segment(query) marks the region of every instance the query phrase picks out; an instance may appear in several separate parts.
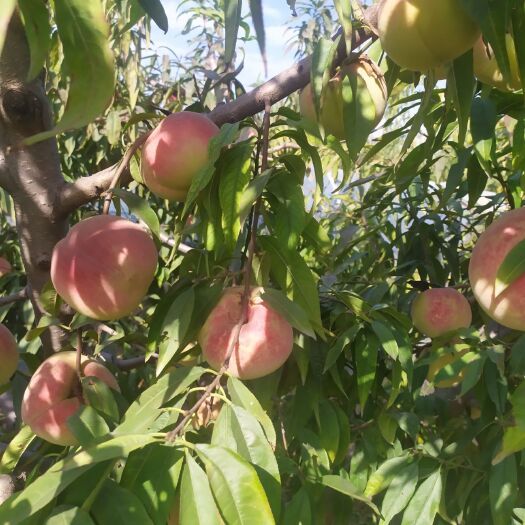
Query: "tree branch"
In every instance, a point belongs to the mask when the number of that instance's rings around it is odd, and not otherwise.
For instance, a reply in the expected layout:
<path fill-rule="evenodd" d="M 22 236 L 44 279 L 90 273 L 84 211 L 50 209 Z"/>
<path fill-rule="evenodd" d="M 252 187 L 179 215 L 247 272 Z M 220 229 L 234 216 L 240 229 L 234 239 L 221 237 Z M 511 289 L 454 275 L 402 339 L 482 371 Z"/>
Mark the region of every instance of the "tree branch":
<path fill-rule="evenodd" d="M 28 299 L 28 293 L 26 288 L 23 289 L 15 293 L 5 296 L 0 297 L 0 306 L 2 306 L 13 303 L 13 302 L 22 301 Z"/>
<path fill-rule="evenodd" d="M 209 118 L 219 126 L 228 123 L 238 122 L 247 117 L 252 116 L 264 110 L 266 101 L 272 105 L 278 102 L 307 85 L 310 79 L 311 57 L 309 56 L 285 70 L 252 91 L 242 95 L 233 101 L 218 106 L 209 114 Z M 83 177 L 63 187 L 59 200 L 60 216 L 66 215 L 83 205 L 98 197 L 109 188 L 118 164 L 87 177 Z M 377 37 L 369 27 L 355 30 L 352 48 L 355 49 L 369 39 L 376 39 Z M 341 38 L 333 65 L 339 65 L 346 57 L 345 40 Z"/>

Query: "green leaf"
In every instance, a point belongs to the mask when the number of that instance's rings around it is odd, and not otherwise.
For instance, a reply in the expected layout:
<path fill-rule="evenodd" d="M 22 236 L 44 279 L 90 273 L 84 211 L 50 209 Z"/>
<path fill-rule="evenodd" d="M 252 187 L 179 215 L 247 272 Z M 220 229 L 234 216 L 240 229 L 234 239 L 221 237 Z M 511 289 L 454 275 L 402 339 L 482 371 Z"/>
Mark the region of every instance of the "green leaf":
<path fill-rule="evenodd" d="M 9 23 L 11 19 L 15 9 L 17 2 L 16 0 L 3 0 L 0 4 L 0 55 L 2 52 L 7 32 Z"/>
<path fill-rule="evenodd" d="M 32 443 L 36 437 L 31 428 L 27 425 L 23 425 L 15 436 L 11 440 L 4 451 L 0 459 L 0 474 L 11 473 L 18 463 L 22 455 Z"/>
<path fill-rule="evenodd" d="M 205 465 L 215 499 L 226 522 L 242 525 L 271 525 L 275 523 L 270 506 L 256 472 L 249 463 L 231 450 L 211 445 L 197 445 L 196 450 Z"/>
<path fill-rule="evenodd" d="M 130 406 L 124 416 L 122 423 L 115 429 L 114 434 L 126 434 L 138 432 L 145 432 L 157 417 L 160 413 L 158 409 L 175 397 L 181 394 L 195 381 L 201 376 L 204 371 L 201 367 L 183 367 L 162 376 L 158 379 L 156 383 L 140 394 L 140 395 Z"/>
<path fill-rule="evenodd" d="M 262 0 L 249 0 L 249 6 L 253 24 L 255 31 L 256 37 L 259 47 L 264 66 L 265 71 L 265 75 L 267 75 L 267 67 L 266 44 L 264 21 L 262 5 Z"/>
<path fill-rule="evenodd" d="M 361 407 L 361 411 L 363 411 L 374 383 L 376 374 L 377 362 L 379 343 L 374 334 L 362 331 L 356 339 L 355 343 L 354 352 L 357 369 L 358 396 Z"/>
<path fill-rule="evenodd" d="M 493 144 L 495 140 L 495 128 L 497 120 L 497 111 L 494 102 L 488 99 L 477 97 L 472 101 L 470 127 L 476 153 L 480 162 L 487 173 L 491 174 L 490 165 L 490 161 Z"/>
<path fill-rule="evenodd" d="M 117 403 L 112 393 L 112 389 L 105 384 L 102 380 L 94 376 L 82 377 L 82 387 L 83 395 L 89 405 L 90 406 L 103 415 L 107 416 L 112 421 L 117 422 L 119 419 L 119 412 Z"/>
<path fill-rule="evenodd" d="M 237 146 L 226 151 L 220 163 L 220 175 L 219 198 L 221 206 L 223 234 L 224 234 L 224 241 L 228 250 L 233 251 L 237 242 L 239 234 L 241 230 L 241 216 L 240 218 L 242 196 L 249 181 L 250 164 L 253 147 L 250 143 L 244 142 Z"/>
<path fill-rule="evenodd" d="M 294 328 L 308 336 L 315 339 L 315 333 L 312 328 L 307 315 L 303 308 L 289 299 L 279 290 L 265 288 L 261 298 L 269 304 L 271 308 L 272 308 L 284 317 Z"/>
<path fill-rule="evenodd" d="M 418 483 L 419 471 L 418 462 L 413 462 L 406 465 L 396 473 L 395 477 L 391 480 L 382 502 L 381 509 L 384 519 L 381 525 L 388 525 L 393 518 L 407 506 L 415 491 Z"/>
<path fill-rule="evenodd" d="M 522 382 L 513 393 L 511 398 L 513 422 L 513 426 L 505 427 L 503 438 L 502 447 L 500 451 L 493 460 L 493 465 L 502 461 L 508 456 L 525 448 L 525 381 Z"/>
<path fill-rule="evenodd" d="M 407 466 L 411 465 L 414 461 L 413 457 L 405 454 L 405 455 L 389 459 L 382 463 L 376 471 L 369 478 L 364 494 L 368 497 L 372 497 L 380 493 L 389 487 L 390 483 L 404 471 Z"/>
<path fill-rule="evenodd" d="M 348 479 L 335 475 L 326 475 L 322 477 L 321 482 L 323 485 L 364 503 L 372 509 L 376 514 L 380 514 L 379 510 L 372 500 L 361 493 L 356 488 Z"/>
<path fill-rule="evenodd" d="M 496 275 L 495 288 L 494 292 L 496 297 L 506 290 L 509 286 L 525 272 L 525 240 L 521 240 L 508 252 L 503 261 L 499 267 Z"/>
<path fill-rule="evenodd" d="M 351 1 L 347 0 L 334 0 L 335 7 L 345 38 L 347 54 L 350 55 L 352 48 L 353 31 L 352 16 L 352 6 Z"/>
<path fill-rule="evenodd" d="M 241 19 L 242 0 L 224 0 L 225 31 L 224 58 L 225 63 L 228 64 L 232 61 L 236 46 L 238 32 Z"/>
<path fill-rule="evenodd" d="M 231 401 L 237 405 L 242 407 L 251 413 L 260 423 L 272 448 L 275 449 L 276 443 L 276 433 L 272 421 L 264 410 L 255 396 L 240 380 L 234 377 L 229 376 L 227 384 L 228 391 Z"/>
<path fill-rule="evenodd" d="M 113 480 L 107 479 L 104 483 L 91 509 L 91 513 L 98 524 L 127 525 L 134 523 L 144 525 L 154 525 L 154 522 L 151 520 L 138 497 L 128 490 L 120 486 Z"/>
<path fill-rule="evenodd" d="M 54 509 L 50 516 L 44 523 L 44 525 L 94 525 L 94 523 L 87 512 L 78 507 L 72 507 L 65 505 L 60 505 Z"/>
<path fill-rule="evenodd" d="M 162 31 L 165 33 L 167 32 L 169 28 L 168 19 L 164 9 L 160 0 L 138 0 L 140 5 Z"/>
<path fill-rule="evenodd" d="M 210 140 L 208 151 L 208 162 L 194 177 L 187 195 L 182 215 L 185 216 L 195 201 L 200 192 L 208 185 L 211 180 L 215 170 L 215 164 L 221 153 L 222 148 L 231 143 L 234 139 L 238 131 L 239 123 L 231 124 L 227 123 L 221 127 L 219 133 Z"/>
<path fill-rule="evenodd" d="M 398 359 L 399 351 L 398 345 L 394 335 L 387 325 L 379 321 L 372 321 L 371 326 L 372 329 L 378 338 L 383 348 L 388 355 L 394 360 Z"/>
<path fill-rule="evenodd" d="M 159 220 L 156 214 L 150 206 L 147 200 L 142 198 L 135 194 L 120 188 L 113 188 L 111 191 L 125 202 L 128 207 L 130 212 L 140 218 L 148 227 L 156 239 L 158 239 L 160 234 L 160 225 Z"/>
<path fill-rule="evenodd" d="M 307 490 L 303 487 L 302 487 L 287 504 L 285 510 L 284 517 L 282 525 L 312 525 L 312 514 L 310 501 Z"/>
<path fill-rule="evenodd" d="M 359 324 L 354 324 L 353 326 L 339 335 L 335 342 L 330 348 L 327 353 L 323 373 L 325 373 L 334 365 L 341 354 L 345 349 L 354 339 L 359 331 L 363 327 Z"/>
<path fill-rule="evenodd" d="M 260 236 L 258 240 L 261 246 L 269 253 L 272 262 L 271 269 L 271 273 L 274 278 L 282 289 L 292 301 L 297 302 L 308 314 L 310 321 L 317 332 L 322 333 L 322 326 L 320 314 L 320 308 L 316 280 L 303 259 L 295 250 L 289 250 L 283 246 L 279 245 L 276 239 L 265 236 Z"/>
<path fill-rule="evenodd" d="M 438 511 L 442 493 L 442 478 L 441 471 L 437 470 L 426 479 L 417 489 L 414 495 L 410 501 L 403 515 L 401 525 L 432 525 Z"/>
<path fill-rule="evenodd" d="M 513 510 L 517 500 L 518 490 L 517 469 L 515 456 L 508 456 L 502 461 L 492 467 L 489 476 L 489 494 L 492 519 L 493 525 L 508 525 L 511 521 Z"/>
<path fill-rule="evenodd" d="M 79 410 L 67 419 L 66 423 L 68 427 L 82 446 L 87 446 L 97 441 L 102 437 L 109 435 L 109 428 L 105 420 L 90 406 L 82 406 Z"/>
<path fill-rule="evenodd" d="M 159 356 L 157 361 L 156 372 L 157 377 L 161 374 L 184 342 L 191 320 L 194 308 L 195 296 L 194 288 L 190 287 L 176 297 L 167 313 L 162 326 L 162 332 L 167 332 L 167 339 L 161 343 L 159 351 Z"/>
<path fill-rule="evenodd" d="M 212 438 L 212 444 L 228 448 L 234 451 L 252 464 L 256 470 L 275 517 L 278 518 L 280 513 L 281 498 L 280 475 L 276 460 L 272 449 L 257 419 L 242 407 L 223 405 L 214 427 Z"/>
<path fill-rule="evenodd" d="M 339 449 L 339 419 L 335 410 L 330 402 L 324 399 L 319 405 L 316 415 L 317 417 L 321 447 L 326 451 L 331 462 L 334 462 Z"/>
<path fill-rule="evenodd" d="M 254 178 L 245 189 L 241 196 L 239 212 L 241 226 L 245 221 L 253 205 L 262 193 L 272 174 L 271 170 L 267 170 L 266 172 Z"/>
<path fill-rule="evenodd" d="M 115 84 L 114 62 L 113 54 L 109 45 L 109 30 L 101 0 L 55 0 L 55 21 L 63 49 L 65 66 L 70 79 L 70 83 L 66 107 L 60 122 L 51 130 L 39 133 L 24 140 L 25 145 L 29 145 L 44 140 L 64 131 L 80 127 L 90 122 L 105 111 L 113 96 Z"/>
<path fill-rule="evenodd" d="M 130 490 L 139 498 L 148 514 L 154 523 L 166 523 L 175 499 L 175 492 L 179 479 L 184 460 L 184 455 L 180 449 L 160 444 L 153 444 L 132 453 L 127 460 L 120 483 L 122 487 Z"/>
<path fill-rule="evenodd" d="M 215 503 L 206 474 L 196 462 L 191 455 L 186 453 L 186 463 L 182 477 L 180 496 L 181 503 L 180 508 L 180 525 L 220 525 L 222 521 L 219 516 L 219 512 Z"/>
<path fill-rule="evenodd" d="M 30 53 L 30 65 L 27 77 L 28 82 L 32 80 L 40 73 L 46 62 L 50 48 L 52 31 L 50 25 L 48 9 L 45 2 L 34 2 L 34 0 L 18 0 L 18 4 L 20 11 L 21 19 L 24 26 Z"/>

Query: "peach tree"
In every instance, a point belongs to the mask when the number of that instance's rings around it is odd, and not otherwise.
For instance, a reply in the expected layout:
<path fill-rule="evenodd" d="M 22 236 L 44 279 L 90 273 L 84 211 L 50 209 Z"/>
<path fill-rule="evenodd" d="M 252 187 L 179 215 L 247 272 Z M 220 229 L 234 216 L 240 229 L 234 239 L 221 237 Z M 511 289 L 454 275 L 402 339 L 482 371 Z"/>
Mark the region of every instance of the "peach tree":
<path fill-rule="evenodd" d="M 251 90 L 241 83 L 244 51 L 255 40 L 266 65 L 268 29 L 262 0 L 190 0 L 175 2 L 192 53 L 183 57 L 151 47 L 152 24 L 167 32 L 171 23 L 160 0 L 2 0 L 0 7 L 0 485 L 0 524 L 284 524 L 511 525 L 525 523 L 524 466 L 525 432 L 525 217 L 522 206 L 525 189 L 525 4 L 519 0 L 333 0 L 280 1 L 297 63 Z"/>

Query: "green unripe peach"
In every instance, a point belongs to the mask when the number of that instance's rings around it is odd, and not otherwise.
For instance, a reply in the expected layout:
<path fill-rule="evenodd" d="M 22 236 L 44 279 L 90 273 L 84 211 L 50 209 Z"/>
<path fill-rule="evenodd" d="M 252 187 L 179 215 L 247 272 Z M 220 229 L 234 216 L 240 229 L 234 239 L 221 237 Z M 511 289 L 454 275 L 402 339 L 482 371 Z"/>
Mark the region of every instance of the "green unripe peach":
<path fill-rule="evenodd" d="M 507 80 L 504 78 L 490 45 L 486 44 L 480 36 L 473 48 L 474 74 L 482 82 L 505 92 L 517 91 L 521 89 L 521 82 L 516 52 L 514 45 L 514 40 L 511 35 L 506 33 L 506 49 L 510 65 L 510 78 Z"/>
<path fill-rule="evenodd" d="M 411 312 L 412 320 L 415 327 L 422 333 L 432 338 L 440 336 L 452 331 L 470 326 L 472 319 L 472 313 L 470 305 L 465 297 L 455 289 L 451 288 L 432 288 L 418 295 L 412 303 Z"/>
<path fill-rule="evenodd" d="M 6 384 L 17 369 L 19 360 L 19 354 L 17 348 L 17 344 L 10 330 L 4 325 L 0 323 L 0 385 Z"/>
<path fill-rule="evenodd" d="M 471 49 L 479 36 L 480 32 L 477 25 L 462 7 L 460 0 L 382 0 L 379 7 L 378 18 L 378 30 L 382 47 L 392 60 L 400 66 L 410 70 L 425 72 L 432 68 L 436 68 L 453 60 Z"/>
<path fill-rule="evenodd" d="M 360 58 L 343 64 L 336 75 L 331 78 L 321 94 L 320 121 L 326 132 L 341 140 L 345 138 L 344 116 L 343 83 L 346 78 L 357 81 L 357 90 L 364 89 L 367 93 L 360 93 L 356 99 L 356 109 L 360 114 L 361 119 L 371 131 L 380 121 L 384 114 L 387 100 L 387 90 L 384 78 L 378 67 L 369 59 L 365 57 Z M 301 115 L 311 121 L 316 122 L 317 118 L 313 98 L 311 84 L 309 84 L 300 92 L 299 101 Z"/>

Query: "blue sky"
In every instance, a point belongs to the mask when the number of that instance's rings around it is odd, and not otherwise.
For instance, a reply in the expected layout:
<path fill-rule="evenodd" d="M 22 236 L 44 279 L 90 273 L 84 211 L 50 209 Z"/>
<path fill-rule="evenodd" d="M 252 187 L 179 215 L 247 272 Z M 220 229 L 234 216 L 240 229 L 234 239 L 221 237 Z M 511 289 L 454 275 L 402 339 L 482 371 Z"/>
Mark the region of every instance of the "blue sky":
<path fill-rule="evenodd" d="M 264 0 L 263 4 L 268 62 L 268 79 L 294 63 L 293 50 L 287 50 L 286 43 L 291 35 L 290 33 L 285 33 L 286 28 L 285 22 L 290 20 L 291 16 L 290 9 L 285 0 Z M 176 11 L 181 0 L 162 0 L 169 22 L 169 30 L 165 35 L 152 23 L 152 38 L 154 47 L 167 46 L 180 56 L 191 53 L 191 49 L 186 45 L 187 35 L 180 34 L 187 20 Z M 248 88 L 252 85 L 260 83 L 265 80 L 263 63 L 260 54 L 257 43 L 254 41 L 247 44 L 244 65 L 244 69 L 239 76 L 240 81 Z"/>

